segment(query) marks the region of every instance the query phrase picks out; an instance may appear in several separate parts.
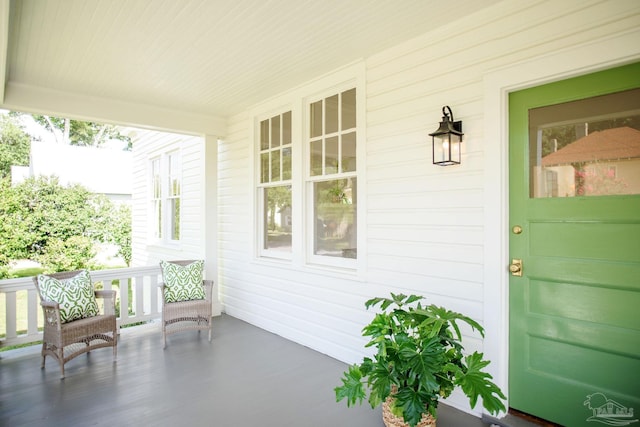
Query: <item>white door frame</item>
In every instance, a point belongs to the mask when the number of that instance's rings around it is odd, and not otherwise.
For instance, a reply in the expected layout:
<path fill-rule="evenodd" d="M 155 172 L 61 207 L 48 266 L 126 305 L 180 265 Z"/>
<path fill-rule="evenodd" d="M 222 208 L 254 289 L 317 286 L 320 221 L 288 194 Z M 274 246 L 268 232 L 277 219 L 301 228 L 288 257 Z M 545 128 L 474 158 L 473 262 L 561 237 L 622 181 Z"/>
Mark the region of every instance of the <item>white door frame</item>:
<path fill-rule="evenodd" d="M 508 120 L 508 96 L 511 92 L 639 61 L 640 57 L 640 28 L 569 48 L 485 73 L 484 80 L 484 139 L 485 143 L 484 164 L 485 177 L 484 184 L 484 255 L 484 325 L 486 332 L 484 343 L 484 352 L 487 359 L 492 361 L 488 368 L 495 381 L 508 397 L 509 347 L 508 337 L 509 331 L 509 279 L 507 267 L 509 263 L 509 223 L 508 212 L 509 207 Z"/>

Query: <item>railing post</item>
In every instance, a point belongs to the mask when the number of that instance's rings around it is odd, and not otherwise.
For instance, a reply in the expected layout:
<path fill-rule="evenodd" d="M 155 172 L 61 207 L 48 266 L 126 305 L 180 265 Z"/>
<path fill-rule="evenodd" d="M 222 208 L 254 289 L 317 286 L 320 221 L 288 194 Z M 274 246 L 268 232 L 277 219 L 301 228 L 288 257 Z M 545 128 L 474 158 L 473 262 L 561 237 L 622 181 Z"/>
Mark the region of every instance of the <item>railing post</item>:
<path fill-rule="evenodd" d="M 16 291 L 9 291 L 5 293 L 6 299 L 6 337 L 5 335 L 6 340 L 15 339 L 17 336 L 17 321 L 16 298 Z"/>
<path fill-rule="evenodd" d="M 38 314 L 40 311 L 38 302 L 39 298 L 36 289 L 28 289 L 27 312 L 27 335 L 38 335 Z"/>

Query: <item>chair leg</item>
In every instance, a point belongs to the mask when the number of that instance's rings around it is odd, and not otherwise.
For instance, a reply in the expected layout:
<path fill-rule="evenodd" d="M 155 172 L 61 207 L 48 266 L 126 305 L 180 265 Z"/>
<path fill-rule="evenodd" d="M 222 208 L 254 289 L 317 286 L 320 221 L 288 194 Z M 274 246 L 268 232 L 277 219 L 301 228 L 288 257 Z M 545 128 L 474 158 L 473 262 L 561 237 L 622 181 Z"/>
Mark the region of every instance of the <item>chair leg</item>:
<path fill-rule="evenodd" d="M 59 360 L 61 375 L 60 379 L 63 380 L 65 379 L 64 362 L 63 360 Z"/>
<path fill-rule="evenodd" d="M 64 348 L 61 348 L 56 351 L 57 358 L 60 365 L 61 375 L 61 380 L 65 378 L 65 374 L 64 365 L 65 364 L 64 359 Z"/>
<path fill-rule="evenodd" d="M 41 365 L 41 369 L 44 369 L 45 365 L 45 361 L 46 355 L 45 351 L 46 347 L 46 343 L 43 339 L 42 349 L 41 352 L 42 358 Z"/>
<path fill-rule="evenodd" d="M 162 334 L 163 338 L 163 349 L 166 349 L 166 331 L 164 323 L 163 326 Z"/>

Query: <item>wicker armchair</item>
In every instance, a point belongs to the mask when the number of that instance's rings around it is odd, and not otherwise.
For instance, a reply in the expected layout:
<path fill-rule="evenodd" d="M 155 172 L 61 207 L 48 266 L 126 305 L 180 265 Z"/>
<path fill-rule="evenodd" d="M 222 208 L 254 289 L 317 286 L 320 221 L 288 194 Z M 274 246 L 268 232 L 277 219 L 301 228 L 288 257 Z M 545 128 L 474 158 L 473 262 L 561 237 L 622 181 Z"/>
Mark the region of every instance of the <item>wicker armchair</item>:
<path fill-rule="evenodd" d="M 189 330 L 208 330 L 208 339 L 211 343 L 212 335 L 212 299 L 213 281 L 204 279 L 202 285 L 204 289 L 205 298 L 193 300 L 176 302 L 167 302 L 165 296 L 165 290 L 166 286 L 164 282 L 160 284 L 162 296 L 162 324 L 163 348 L 166 348 L 166 336 L 176 333 Z M 193 260 L 167 261 L 181 266 L 186 266 L 194 262 Z"/>
<path fill-rule="evenodd" d="M 59 304 L 57 302 L 47 301 L 42 295 L 37 276 L 33 280 L 40 296 L 41 304 L 44 315 L 44 324 L 41 368 L 45 368 L 45 359 L 48 354 L 57 360 L 60 366 L 62 380 L 65 376 L 64 365 L 73 358 L 97 348 L 108 347 L 113 347 L 114 362 L 117 355 L 117 330 L 115 310 L 115 304 L 116 292 L 112 290 L 106 291 L 96 289 L 95 294 L 99 306 L 103 305 L 102 312 L 95 316 L 72 321 L 62 324 Z M 47 275 L 58 280 L 65 280 L 76 276 L 81 270 L 76 271 L 55 273 Z M 103 304 L 99 303 L 102 298 Z"/>

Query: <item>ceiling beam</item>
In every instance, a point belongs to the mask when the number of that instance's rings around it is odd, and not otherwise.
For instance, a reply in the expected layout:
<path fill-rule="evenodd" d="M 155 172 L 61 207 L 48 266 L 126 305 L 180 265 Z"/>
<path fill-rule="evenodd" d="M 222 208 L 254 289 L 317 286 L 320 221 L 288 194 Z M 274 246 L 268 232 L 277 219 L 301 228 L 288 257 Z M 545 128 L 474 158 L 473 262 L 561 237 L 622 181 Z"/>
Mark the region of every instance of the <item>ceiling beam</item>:
<path fill-rule="evenodd" d="M 90 121 L 135 127 L 160 131 L 183 133 L 195 135 L 209 135 L 221 138 L 226 137 L 226 118 L 142 104 L 134 103 L 113 99 L 95 97 L 20 84 L 13 82 L 7 82 L 4 101 L 0 103 L 0 107 L 9 110 L 71 118 L 77 120 Z"/>

